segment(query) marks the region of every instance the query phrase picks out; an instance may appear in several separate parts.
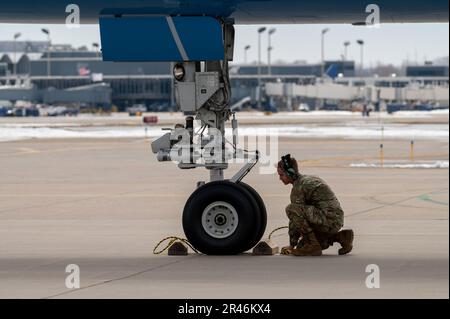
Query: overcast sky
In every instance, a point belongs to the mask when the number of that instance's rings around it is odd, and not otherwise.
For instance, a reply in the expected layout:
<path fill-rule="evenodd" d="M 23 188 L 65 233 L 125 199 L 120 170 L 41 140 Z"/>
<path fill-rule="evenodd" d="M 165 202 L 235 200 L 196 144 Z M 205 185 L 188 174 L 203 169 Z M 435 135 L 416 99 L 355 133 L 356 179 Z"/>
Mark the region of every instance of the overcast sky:
<path fill-rule="evenodd" d="M 312 63 L 320 61 L 320 39 L 321 29 L 327 27 L 331 30 L 326 36 L 325 59 L 340 59 L 343 49 L 343 42 L 351 41 L 348 53 L 349 59 L 355 59 L 359 61 L 359 50 L 356 40 L 362 38 L 365 42 L 365 66 L 379 62 L 385 63 L 400 64 L 407 59 L 413 62 L 423 63 L 425 59 L 432 60 L 449 55 L 449 24 L 385 24 L 378 28 L 357 27 L 348 25 L 281 25 L 267 26 L 278 29 L 272 37 L 273 48 L 272 61 L 281 60 L 288 62 L 299 60 L 305 60 Z M 21 40 L 46 40 L 45 35 L 39 30 L 43 27 L 50 28 L 53 43 L 59 44 L 70 43 L 76 47 L 84 45 L 91 47 L 92 42 L 100 42 L 98 26 L 89 25 L 82 26 L 78 29 L 68 29 L 63 25 L 56 26 L 0 24 L 0 40 L 12 40 L 14 32 L 22 32 Z M 248 62 L 257 61 L 257 26 L 236 26 L 235 62 L 243 62 L 245 45 L 252 45 L 248 53 Z M 267 61 L 267 33 L 262 38 L 263 62 Z"/>

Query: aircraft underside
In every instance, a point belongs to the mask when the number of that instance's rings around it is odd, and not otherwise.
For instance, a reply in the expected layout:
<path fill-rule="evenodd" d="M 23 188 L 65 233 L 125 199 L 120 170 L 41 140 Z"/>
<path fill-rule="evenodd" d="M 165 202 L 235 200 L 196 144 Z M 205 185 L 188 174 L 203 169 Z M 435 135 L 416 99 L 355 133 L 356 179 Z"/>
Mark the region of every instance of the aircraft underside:
<path fill-rule="evenodd" d="M 0 23 L 49 23 L 64 24 L 68 14 L 66 10 L 69 4 L 74 3 L 79 7 L 81 24 L 97 24 L 100 16 L 105 15 L 158 15 L 209 16 L 226 19 L 233 19 L 236 24 L 266 24 L 343 23 L 347 24 L 364 22 L 367 15 L 366 9 L 369 4 L 376 4 L 380 9 L 382 23 L 429 22 L 448 22 L 448 0 L 431 0 L 427 1 L 419 0 L 381 0 L 375 1 L 355 0 L 347 1 L 325 0 L 316 1 L 312 0 L 113 0 L 78 0 L 74 2 L 66 2 L 58 0 L 19 0 L 17 1 L 3 1 L 0 10 Z"/>

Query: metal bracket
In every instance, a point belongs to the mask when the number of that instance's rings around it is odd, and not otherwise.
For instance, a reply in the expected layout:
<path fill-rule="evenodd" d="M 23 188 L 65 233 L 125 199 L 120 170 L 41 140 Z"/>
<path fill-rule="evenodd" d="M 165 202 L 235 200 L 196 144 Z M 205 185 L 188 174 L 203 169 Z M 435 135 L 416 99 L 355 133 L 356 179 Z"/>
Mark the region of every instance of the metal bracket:
<path fill-rule="evenodd" d="M 242 181 L 242 180 L 253 168 L 258 162 L 259 160 L 259 151 L 256 151 L 256 153 L 254 157 L 237 172 L 229 181 L 236 183 Z"/>

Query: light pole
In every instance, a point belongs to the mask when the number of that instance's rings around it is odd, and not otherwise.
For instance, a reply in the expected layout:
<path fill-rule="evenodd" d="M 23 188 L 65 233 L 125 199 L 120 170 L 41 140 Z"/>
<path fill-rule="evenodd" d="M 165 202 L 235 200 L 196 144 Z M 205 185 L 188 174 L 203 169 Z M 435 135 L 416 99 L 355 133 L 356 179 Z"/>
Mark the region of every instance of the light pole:
<path fill-rule="evenodd" d="M 364 41 L 362 40 L 357 40 L 357 42 L 360 46 L 360 76 L 363 76 L 363 72 L 364 54 Z"/>
<path fill-rule="evenodd" d="M 92 42 L 92 46 L 95 48 L 96 54 L 97 59 L 99 56 L 99 44 L 94 42 L 93 44 Z"/>
<path fill-rule="evenodd" d="M 246 45 L 244 48 L 244 64 L 247 64 L 247 52 L 251 47 L 250 45 Z"/>
<path fill-rule="evenodd" d="M 268 46 L 267 50 L 268 56 L 268 74 L 270 75 L 272 74 L 271 69 L 271 52 L 273 49 L 272 45 L 271 44 L 271 35 L 275 33 L 276 31 L 275 27 L 268 30 Z"/>
<path fill-rule="evenodd" d="M 270 59 L 271 51 L 273 50 L 273 46 L 268 46 L 268 58 L 269 56 L 268 65 L 268 75 L 271 75 L 272 74 L 271 65 Z"/>
<path fill-rule="evenodd" d="M 16 51 L 17 53 L 16 47 L 16 43 L 17 39 L 21 36 L 21 33 L 18 33 L 14 34 L 14 53 L 13 57 L 14 61 L 13 62 L 13 74 L 15 78 L 17 74 L 17 68 Z"/>
<path fill-rule="evenodd" d="M 344 61 L 347 61 L 348 55 L 348 46 L 351 44 L 350 41 L 346 41 L 345 43 L 344 41 Z"/>
<path fill-rule="evenodd" d="M 47 77 L 49 78 L 51 74 L 50 56 L 51 45 L 50 32 L 48 29 L 42 28 L 44 29 L 41 29 L 42 32 L 47 35 L 48 42 L 49 44 L 47 52 Z"/>
<path fill-rule="evenodd" d="M 344 76 L 345 72 L 345 64 L 348 58 L 348 47 L 351 43 L 350 41 L 346 41 L 342 44 L 344 44 L 344 54 L 342 56 L 343 61 L 342 66 L 342 73 Z"/>
<path fill-rule="evenodd" d="M 261 109 L 261 35 L 265 30 L 266 32 L 266 27 L 262 27 L 258 29 L 258 91 L 258 109 Z"/>
<path fill-rule="evenodd" d="M 331 29 L 327 28 L 324 28 L 326 29 L 322 29 L 321 34 L 321 77 L 323 78 L 325 70 L 324 71 L 325 65 L 325 34 Z"/>

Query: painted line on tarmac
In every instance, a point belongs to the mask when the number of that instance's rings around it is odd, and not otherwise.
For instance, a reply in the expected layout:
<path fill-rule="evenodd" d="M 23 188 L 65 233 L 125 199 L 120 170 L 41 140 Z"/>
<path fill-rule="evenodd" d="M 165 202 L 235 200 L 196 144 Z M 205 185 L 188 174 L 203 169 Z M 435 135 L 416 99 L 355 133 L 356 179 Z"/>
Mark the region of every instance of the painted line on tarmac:
<path fill-rule="evenodd" d="M 70 147 L 66 148 L 44 149 L 39 150 L 30 148 L 18 148 L 19 152 L 10 153 L 6 154 L 1 154 L 0 157 L 5 157 L 18 156 L 34 154 L 49 153 L 55 153 L 75 151 L 89 151 L 108 150 L 120 148 L 127 146 L 133 145 L 135 143 L 120 143 L 113 146 L 103 146 L 97 147 L 93 146 L 87 147 Z"/>
<path fill-rule="evenodd" d="M 105 285 L 109 283 L 115 282 L 127 279 L 149 272 L 156 270 L 179 263 L 190 260 L 196 257 L 201 256 L 201 254 L 192 254 L 188 256 L 184 256 L 179 259 L 172 262 L 166 264 L 148 268 L 141 271 L 135 272 L 128 275 L 106 280 L 96 283 L 85 286 L 78 289 L 66 291 L 56 294 L 41 298 L 42 299 L 50 299 L 69 294 L 74 293 L 91 288 Z"/>
<path fill-rule="evenodd" d="M 387 202 L 377 198 L 378 195 L 374 196 L 366 196 L 360 197 L 363 199 L 369 202 L 380 205 L 389 205 L 389 202 Z M 424 209 L 424 207 L 421 207 L 407 204 L 403 204 L 399 203 L 400 204 L 390 205 L 392 206 L 404 208 L 420 209 Z M 394 196 L 396 196 L 395 194 Z"/>
<path fill-rule="evenodd" d="M 369 213 L 373 211 L 381 209 L 388 206 L 395 206 L 413 199 L 420 199 L 420 196 L 431 194 L 438 192 L 448 191 L 448 189 L 440 189 L 442 190 L 433 191 L 428 193 L 417 195 L 416 195 L 392 202 L 383 204 L 372 208 L 359 211 L 345 216 L 347 218 L 352 217 L 363 214 Z"/>
<path fill-rule="evenodd" d="M 169 197 L 167 198 L 176 197 L 189 197 L 189 194 L 149 194 L 94 194 L 89 194 L 0 194 L 0 198 L 3 197 L 7 198 L 9 197 L 22 198 L 37 197 L 35 198 L 48 197 L 59 197 L 57 198 L 66 197 L 85 197 L 85 199 L 89 199 L 101 197 L 108 198 L 135 198 L 148 197 L 152 198 L 156 197 Z"/>
<path fill-rule="evenodd" d="M 448 202 L 438 201 L 435 200 L 430 197 L 430 195 L 443 194 L 447 194 L 449 190 L 444 190 L 446 191 L 439 191 L 421 194 L 414 198 L 416 198 L 420 200 L 444 206 L 449 206 Z M 388 193 L 390 194 L 381 194 L 373 196 L 367 196 L 361 197 L 364 199 L 368 201 L 376 204 L 389 205 L 389 203 L 377 198 L 377 196 L 387 196 L 391 195 L 396 196 L 398 195 L 394 194 Z M 401 205 L 397 204 L 395 205 L 391 205 L 394 206 L 406 208 L 410 208 L 423 209 L 423 207 L 421 207 L 410 205 Z"/>
<path fill-rule="evenodd" d="M 362 210 L 358 212 L 353 213 L 345 216 L 347 218 L 363 214 L 369 213 L 376 210 L 389 206 L 395 206 L 398 204 L 400 204 L 408 201 L 412 199 L 416 199 L 421 196 L 424 195 L 428 195 L 426 194 L 422 194 L 420 195 L 416 195 L 399 200 L 394 202 L 388 203 L 378 206 L 367 209 Z M 444 190 L 440 190 L 434 191 L 437 192 L 441 192 L 447 190 L 448 192 L 448 189 L 442 189 Z M 432 193 L 427 193 L 429 194 L 434 193 L 434 192 L 430 192 Z"/>
<path fill-rule="evenodd" d="M 432 194 L 437 194 L 435 193 L 431 193 L 429 194 L 423 194 L 419 196 L 418 195 L 418 199 L 435 204 L 445 206 L 449 206 L 449 203 L 447 202 L 439 201 L 435 200 L 429 196 Z"/>
<path fill-rule="evenodd" d="M 60 201 L 39 205 L 34 205 L 23 207 L 11 208 L 0 210 L 0 214 L 8 213 L 16 211 L 20 211 L 29 209 L 44 208 L 61 205 L 68 204 L 76 203 L 85 201 L 103 199 L 107 199 L 112 197 L 116 197 L 118 198 L 122 197 L 126 197 L 130 195 L 137 195 L 134 193 L 142 193 L 147 191 L 132 191 L 116 194 L 89 195 L 85 198 L 73 199 L 64 201 Z M 171 194 L 167 194 L 166 197 L 175 197 Z M 30 195 L 26 195 L 23 197 L 27 197 Z M 151 195 L 146 194 L 147 197 Z M 0 196 L 1 197 L 8 197 L 6 196 Z M 183 197 L 187 197 L 184 194 Z M 5 194 L 8 195 L 10 194 Z M 129 196 L 132 197 L 134 196 Z"/>

